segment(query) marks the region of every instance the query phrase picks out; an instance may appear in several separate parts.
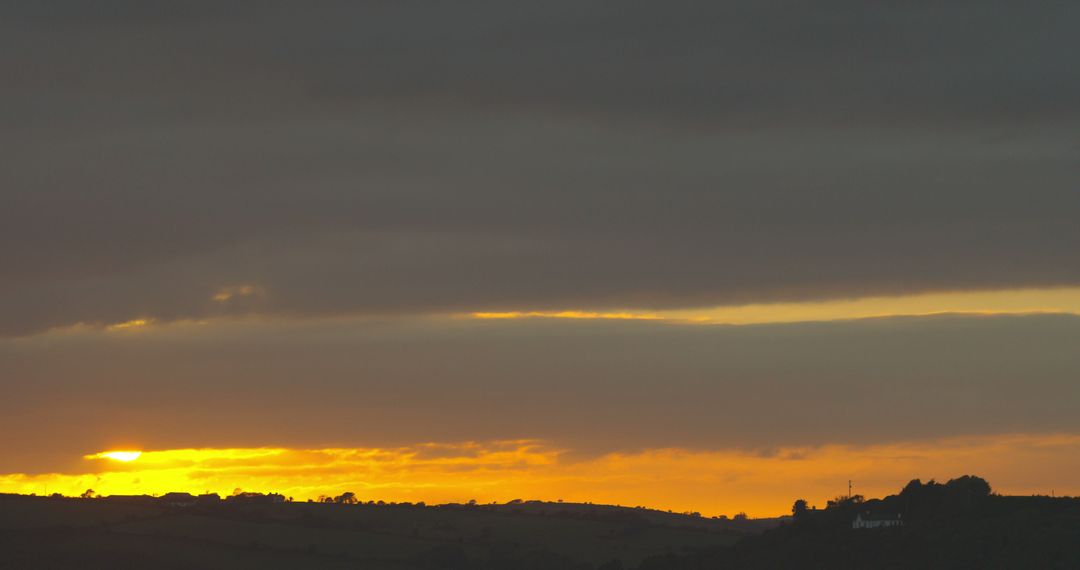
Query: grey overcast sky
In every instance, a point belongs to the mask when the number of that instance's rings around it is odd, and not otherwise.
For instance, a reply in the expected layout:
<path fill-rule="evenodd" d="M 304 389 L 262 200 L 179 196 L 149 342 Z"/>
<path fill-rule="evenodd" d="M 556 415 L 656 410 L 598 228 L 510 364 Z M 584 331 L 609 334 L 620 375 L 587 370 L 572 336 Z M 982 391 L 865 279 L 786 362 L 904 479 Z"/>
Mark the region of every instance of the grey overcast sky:
<path fill-rule="evenodd" d="M 582 307 L 679 307 L 943 290 L 1072 285 L 1079 281 L 1080 141 L 1079 5 L 1074 2 L 955 2 L 943 3 L 823 2 L 587 2 L 170 2 L 98 2 L 4 2 L 0 31 L 2 190 L 0 217 L 0 333 L 13 337 L 80 322 L 105 324 L 149 317 L 165 321 L 237 313 L 313 316 Z M 235 284 L 259 286 L 259 302 L 214 304 L 213 294 Z"/>

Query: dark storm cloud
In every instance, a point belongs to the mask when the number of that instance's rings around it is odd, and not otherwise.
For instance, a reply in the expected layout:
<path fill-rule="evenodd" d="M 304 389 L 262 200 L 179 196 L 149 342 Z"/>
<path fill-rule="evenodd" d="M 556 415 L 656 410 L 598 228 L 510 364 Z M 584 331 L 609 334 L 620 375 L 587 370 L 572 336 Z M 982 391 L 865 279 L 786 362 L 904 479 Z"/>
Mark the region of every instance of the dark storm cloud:
<path fill-rule="evenodd" d="M 685 327 L 635 322 L 608 323 L 435 321 L 329 321 L 190 325 L 137 334 L 70 333 L 0 341 L 0 358 L 8 384 L 0 401 L 1 471 L 48 469 L 49 456 L 74 460 L 86 453 L 128 445 L 143 449 L 246 446 L 396 446 L 420 442 L 542 438 L 584 454 L 653 448 L 752 449 L 835 443 L 865 444 L 1001 433 L 1075 433 L 1080 427 L 1075 404 L 1080 396 L 1075 339 L 1080 337 L 1080 318 L 1069 316 L 1030 317 L 934 317 L 738 327 L 708 326 Z"/>
<path fill-rule="evenodd" d="M 374 2 L 324 3 L 6 2 L 0 20 L 0 199 L 0 334 L 17 335 L 77 322 L 106 323 L 141 317 L 168 319 L 251 312 L 291 315 L 614 306 L 663 307 L 954 289 L 1079 283 L 1080 74 L 1075 73 L 1080 7 L 1075 3 L 955 2 L 947 3 L 793 2 L 770 3 L 504 2 Z M 256 286 L 260 294 L 215 303 L 216 292 L 240 285 Z"/>

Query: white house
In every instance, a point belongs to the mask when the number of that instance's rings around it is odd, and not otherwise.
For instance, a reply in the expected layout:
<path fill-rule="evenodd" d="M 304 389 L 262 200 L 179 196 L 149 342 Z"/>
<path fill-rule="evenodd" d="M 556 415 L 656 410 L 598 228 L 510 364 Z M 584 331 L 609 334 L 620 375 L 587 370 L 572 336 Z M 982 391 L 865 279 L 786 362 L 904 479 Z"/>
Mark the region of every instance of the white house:
<path fill-rule="evenodd" d="M 903 526 L 903 521 L 900 514 L 895 515 L 871 514 L 867 512 L 858 514 L 852 524 L 853 529 L 885 528 Z"/>

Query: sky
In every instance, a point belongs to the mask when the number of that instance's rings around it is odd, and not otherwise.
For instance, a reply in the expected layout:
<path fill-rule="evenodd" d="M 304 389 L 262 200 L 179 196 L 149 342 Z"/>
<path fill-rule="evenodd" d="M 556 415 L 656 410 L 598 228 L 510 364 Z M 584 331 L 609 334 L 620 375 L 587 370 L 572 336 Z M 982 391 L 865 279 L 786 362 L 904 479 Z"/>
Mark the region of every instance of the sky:
<path fill-rule="evenodd" d="M 326 2 L 0 1 L 0 446 L 0 492 L 51 492 L 280 491 L 300 499 L 350 489 L 363 499 L 442 501 L 536 499 L 604 502 L 708 513 L 780 515 L 800 496 L 820 505 L 854 483 L 866 495 L 894 492 L 909 480 L 981 474 L 1000 492 L 1079 494 L 1075 474 L 1080 419 L 1080 74 L 1075 73 L 1080 3 L 963 1 L 945 3 L 604 1 Z M 115 449 L 144 451 L 130 463 L 98 455 Z"/>

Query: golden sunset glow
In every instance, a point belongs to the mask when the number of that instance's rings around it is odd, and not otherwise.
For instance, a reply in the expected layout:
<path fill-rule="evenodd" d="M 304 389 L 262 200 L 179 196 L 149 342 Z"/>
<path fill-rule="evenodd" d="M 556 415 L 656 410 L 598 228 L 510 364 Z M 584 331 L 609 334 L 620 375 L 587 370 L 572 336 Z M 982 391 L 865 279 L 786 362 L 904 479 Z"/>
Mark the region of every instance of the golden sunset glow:
<path fill-rule="evenodd" d="M 564 450 L 541 441 L 523 440 L 484 443 L 426 444 L 395 448 L 289 449 L 285 448 L 187 449 L 135 452 L 104 452 L 87 456 L 85 473 L 0 475 L 0 492 L 30 493 L 57 492 L 75 496 L 91 488 L 101 495 L 160 494 L 172 491 L 231 493 L 236 489 L 280 493 L 301 500 L 353 490 L 363 500 L 446 502 L 506 502 L 517 498 L 606 503 L 686 511 L 693 510 L 712 515 L 744 511 L 756 517 L 785 514 L 795 498 L 805 498 L 816 505 L 845 491 L 847 479 L 854 479 L 857 492 L 874 497 L 894 492 L 913 477 L 946 479 L 974 471 L 988 478 L 1002 494 L 1080 494 L 1073 475 L 1080 467 L 1080 435 L 1029 435 L 1019 434 L 862 446 L 835 445 L 780 448 L 760 451 L 664 449 L 608 454 L 575 460 Z"/>
<path fill-rule="evenodd" d="M 1080 315 L 1080 288 L 1067 288 L 927 293 L 919 295 L 869 297 L 856 299 L 740 305 L 659 311 L 640 311 L 630 310 L 607 312 L 578 310 L 544 311 L 472 312 L 469 316 L 479 319 L 515 319 L 538 318 L 563 319 L 614 319 L 663 321 L 677 323 L 738 325 L 843 320 L 880 317 L 917 316 L 951 313 L 979 315 L 995 315 L 1049 313 Z"/>

